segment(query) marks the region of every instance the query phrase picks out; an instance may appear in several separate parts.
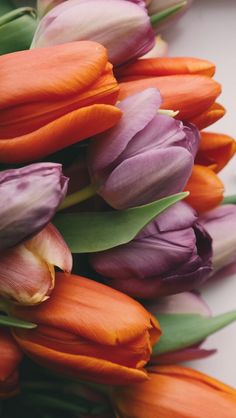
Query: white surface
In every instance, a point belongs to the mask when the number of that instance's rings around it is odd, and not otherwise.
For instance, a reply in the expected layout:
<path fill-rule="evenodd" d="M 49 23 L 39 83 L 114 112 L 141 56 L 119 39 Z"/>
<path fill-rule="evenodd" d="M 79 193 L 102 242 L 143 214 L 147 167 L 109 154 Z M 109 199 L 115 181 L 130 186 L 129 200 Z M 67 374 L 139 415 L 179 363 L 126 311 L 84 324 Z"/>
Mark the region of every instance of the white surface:
<path fill-rule="evenodd" d="M 228 111 L 225 117 L 209 128 L 209 130 L 224 133 L 236 137 L 236 50 L 235 46 L 236 38 L 236 0 L 196 0 L 188 12 L 169 33 L 163 34 L 163 37 L 170 43 L 169 56 L 193 56 L 207 59 L 214 62 L 217 66 L 215 79 L 222 84 L 223 92 L 218 101 L 226 107 Z M 236 387 L 236 322 L 224 330 L 219 332 L 208 339 L 204 346 L 210 348 L 215 347 L 219 350 L 217 354 L 207 359 L 192 362 L 187 364 L 193 367 Z M 236 309 L 236 276 L 232 276 L 221 282 L 205 286 L 202 290 L 202 294 L 215 314 Z M 227 167 L 220 175 L 226 186 L 226 194 L 236 194 L 236 158 Z"/>

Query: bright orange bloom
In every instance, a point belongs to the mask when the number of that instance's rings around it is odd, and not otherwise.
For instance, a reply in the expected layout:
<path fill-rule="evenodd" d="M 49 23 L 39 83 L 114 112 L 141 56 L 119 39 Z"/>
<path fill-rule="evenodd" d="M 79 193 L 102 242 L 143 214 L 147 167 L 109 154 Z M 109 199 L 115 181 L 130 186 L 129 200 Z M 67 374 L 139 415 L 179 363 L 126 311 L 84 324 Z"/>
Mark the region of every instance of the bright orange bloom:
<path fill-rule="evenodd" d="M 147 374 L 144 368 L 150 357 L 151 351 L 151 345 L 160 337 L 160 328 L 154 318 L 136 301 L 126 295 L 95 281 L 78 276 L 59 273 L 56 276 L 56 286 L 49 300 L 35 307 L 24 307 L 16 306 L 12 307 L 13 313 L 17 318 L 26 318 L 39 326 L 32 330 L 14 329 L 14 335 L 21 348 L 33 359 L 42 365 L 59 373 L 101 383 L 123 384 L 147 380 Z"/>
<path fill-rule="evenodd" d="M 112 66 L 107 60 L 107 53 L 103 46 L 94 42 L 86 41 L 81 41 L 45 48 L 36 49 L 7 54 L 0 57 L 1 78 L 0 91 L 0 161 L 7 163 L 16 163 L 34 160 L 45 156 L 108 129 L 118 122 L 121 116 L 121 111 L 113 106 L 116 101 L 119 88 L 112 72 Z"/>
<path fill-rule="evenodd" d="M 210 210 L 217 206 L 223 199 L 224 185 L 214 172 L 210 168 L 195 164 L 191 176 L 185 188 L 191 194 L 184 200 L 200 213 Z"/>
<path fill-rule="evenodd" d="M 202 165 L 207 166 L 217 173 L 228 163 L 228 161 L 232 158 L 236 151 L 236 144 L 235 140 L 231 137 L 227 135 L 217 133 L 209 132 L 201 132 L 201 137 L 200 146 L 196 158 L 195 163 Z"/>
<path fill-rule="evenodd" d="M 7 329 L 1 328 L 0 331 L 0 350 L 1 354 L 0 359 L 0 400 L 8 397 L 13 396 L 18 392 L 18 366 L 21 361 L 22 357 L 22 353 L 20 349 L 17 345 L 10 333 Z"/>
<path fill-rule="evenodd" d="M 214 103 L 210 108 L 205 111 L 192 119 L 190 119 L 190 122 L 194 124 L 198 127 L 199 130 L 203 129 L 213 124 L 224 116 L 226 112 L 225 108 L 220 104 L 218 103 Z"/>
<path fill-rule="evenodd" d="M 120 81 L 127 81 L 149 77 L 160 76 L 176 75 L 185 74 L 194 74 L 205 75 L 209 77 L 213 76 L 215 72 L 215 65 L 209 61 L 196 58 L 186 57 L 161 57 L 155 58 L 139 59 L 132 63 L 127 64 L 117 68 L 115 71 L 116 76 L 118 77 Z"/>
<path fill-rule="evenodd" d="M 236 410 L 236 390 L 206 375 L 192 369 L 174 365 L 172 366 L 158 366 L 150 368 L 149 373 L 150 380 L 141 384 L 115 388 L 113 394 L 113 403 L 117 413 L 117 418 L 212 418 L 234 418 Z"/>
<path fill-rule="evenodd" d="M 158 77 L 150 77 L 132 81 L 122 82 L 120 85 L 120 89 L 119 100 L 123 99 L 131 95 L 150 87 L 155 87 L 160 90 L 163 100 L 161 107 L 165 109 L 179 110 L 178 119 L 187 120 L 192 120 L 208 110 L 213 104 L 218 96 L 221 92 L 221 87 L 217 82 L 207 76 L 187 74 L 188 75 L 174 75 Z"/>

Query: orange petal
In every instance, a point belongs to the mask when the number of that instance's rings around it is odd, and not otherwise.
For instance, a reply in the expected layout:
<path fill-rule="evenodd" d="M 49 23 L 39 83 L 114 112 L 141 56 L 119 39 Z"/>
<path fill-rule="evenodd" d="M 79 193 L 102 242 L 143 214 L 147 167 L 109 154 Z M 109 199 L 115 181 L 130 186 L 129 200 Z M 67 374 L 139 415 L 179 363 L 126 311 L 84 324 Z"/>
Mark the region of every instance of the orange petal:
<path fill-rule="evenodd" d="M 0 161 L 6 163 L 18 163 L 30 161 L 42 158 L 48 155 L 96 134 L 105 131 L 117 123 L 121 117 L 121 111 L 113 106 L 98 104 L 79 109 L 63 116 L 31 133 L 11 139 L 0 139 Z"/>
<path fill-rule="evenodd" d="M 195 160 L 196 164 L 212 167 L 213 171 L 218 172 L 224 167 L 233 156 L 236 151 L 236 144 L 235 140 L 231 137 L 227 135 L 211 132 L 205 132 L 201 131 L 201 137 L 200 146 Z"/>
<path fill-rule="evenodd" d="M 199 165 L 194 165 L 193 169 L 192 174 L 186 186 L 185 185 L 185 190 L 190 192 L 190 195 L 185 199 L 189 204 L 200 213 L 210 210 L 217 206 L 223 199 L 224 185 L 214 172 L 210 168 Z"/>
<path fill-rule="evenodd" d="M 2 328 L 0 330 L 0 349 L 1 353 L 0 360 L 0 400 L 14 395 L 18 392 L 18 374 L 17 369 L 22 359 L 22 353 L 20 349 L 11 335 L 9 330 Z"/>
<path fill-rule="evenodd" d="M 178 119 L 190 120 L 209 109 L 209 108 L 215 101 L 217 97 L 221 92 L 221 86 L 211 78 L 200 75 L 177 75 L 175 76 L 155 77 L 121 83 L 120 86 L 119 100 L 124 99 L 124 98 L 150 87 L 155 87 L 159 89 L 163 98 L 162 108 L 175 110 L 179 110 Z"/>
<path fill-rule="evenodd" d="M 218 103 L 214 103 L 214 104 L 210 106 L 210 108 L 205 111 L 197 116 L 189 120 L 191 122 L 197 126 L 199 130 L 203 129 L 211 125 L 220 119 L 225 115 L 226 111 L 224 107 L 220 104 Z"/>
<path fill-rule="evenodd" d="M 215 65 L 209 61 L 204 60 L 196 58 L 184 57 L 162 57 L 158 58 L 154 58 L 140 59 L 132 63 L 119 67 L 115 70 L 115 74 L 119 81 L 125 81 L 136 80 L 141 78 L 159 76 L 177 75 L 184 74 L 195 74 L 204 75 L 210 77 L 214 76 L 215 70 Z"/>

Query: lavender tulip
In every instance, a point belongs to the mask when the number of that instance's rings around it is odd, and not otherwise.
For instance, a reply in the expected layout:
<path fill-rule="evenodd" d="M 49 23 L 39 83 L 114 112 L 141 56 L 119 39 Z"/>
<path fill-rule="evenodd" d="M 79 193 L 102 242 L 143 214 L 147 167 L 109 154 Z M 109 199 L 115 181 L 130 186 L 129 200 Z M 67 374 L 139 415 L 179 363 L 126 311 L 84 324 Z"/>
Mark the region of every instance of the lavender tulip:
<path fill-rule="evenodd" d="M 107 284 L 134 297 L 149 299 L 190 290 L 201 284 L 209 275 L 212 269 L 211 256 L 212 258 L 211 238 L 202 226 L 198 224 L 195 212 L 186 204 L 181 202 L 172 206 L 143 229 L 134 240 L 127 244 L 108 250 L 92 254 L 90 260 L 92 267 L 106 279 Z"/>
<path fill-rule="evenodd" d="M 236 205 L 228 204 L 217 207 L 217 208 L 206 213 L 199 218 L 199 221 L 207 231 L 211 235 L 213 244 L 213 271 L 215 272 L 236 261 Z"/>
<path fill-rule="evenodd" d="M 67 190 L 68 179 L 63 176 L 61 165 L 53 163 L 37 163 L 20 168 L 7 170 L 0 172 L 0 191 L 2 199 L 0 214 L 0 250 L 6 249 L 19 243 L 26 238 L 30 237 L 41 230 L 53 217 L 58 207 L 64 198 Z"/>
<path fill-rule="evenodd" d="M 98 42 L 105 46 L 108 50 L 109 59 L 114 65 L 118 65 L 143 55 L 149 51 L 154 46 L 155 38 L 146 9 L 131 1 L 117 0 L 69 0 L 53 8 L 41 21 L 36 32 L 32 43 L 32 47 L 42 47 L 55 45 L 73 41 L 86 40 L 93 40 Z"/>
<path fill-rule="evenodd" d="M 151 88 L 129 97 L 118 104 L 123 113 L 121 121 L 113 128 L 95 138 L 90 147 L 89 156 L 89 166 L 92 182 L 98 185 L 98 193 L 113 207 L 117 209 L 123 209 L 148 203 L 161 198 L 182 191 L 191 173 L 195 155 L 199 144 L 199 133 L 193 125 L 184 126 L 181 122 L 169 116 L 156 113 L 161 103 L 161 97 L 157 89 Z"/>

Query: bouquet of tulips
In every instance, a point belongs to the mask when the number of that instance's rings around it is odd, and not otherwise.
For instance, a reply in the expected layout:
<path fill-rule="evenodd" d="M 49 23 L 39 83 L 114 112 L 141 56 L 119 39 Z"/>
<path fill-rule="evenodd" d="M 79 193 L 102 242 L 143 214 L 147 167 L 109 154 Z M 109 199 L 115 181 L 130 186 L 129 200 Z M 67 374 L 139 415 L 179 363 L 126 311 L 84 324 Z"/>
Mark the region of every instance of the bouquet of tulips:
<path fill-rule="evenodd" d="M 225 109 L 216 101 L 222 87 L 214 80 L 215 64 L 199 58 L 166 57 L 166 44 L 158 35 L 162 28 L 169 27 L 190 5 L 191 1 L 130 0 L 40 0 L 36 2 L 0 0 L 0 181 L 1 201 L 0 214 L 0 378 L 1 418 L 54 418 L 232 418 L 236 413 L 236 390 L 199 372 L 177 364 L 184 361 L 203 358 L 215 353 L 216 349 L 206 350 L 201 344 L 208 336 L 236 320 L 236 311 L 214 316 L 197 289 L 208 280 L 214 285 L 216 275 L 226 275 L 229 268 L 234 268 L 236 249 L 236 209 L 234 198 L 224 198 L 224 186 L 217 174 L 235 154 L 236 144 L 232 137 L 204 129 L 224 116 Z"/>

